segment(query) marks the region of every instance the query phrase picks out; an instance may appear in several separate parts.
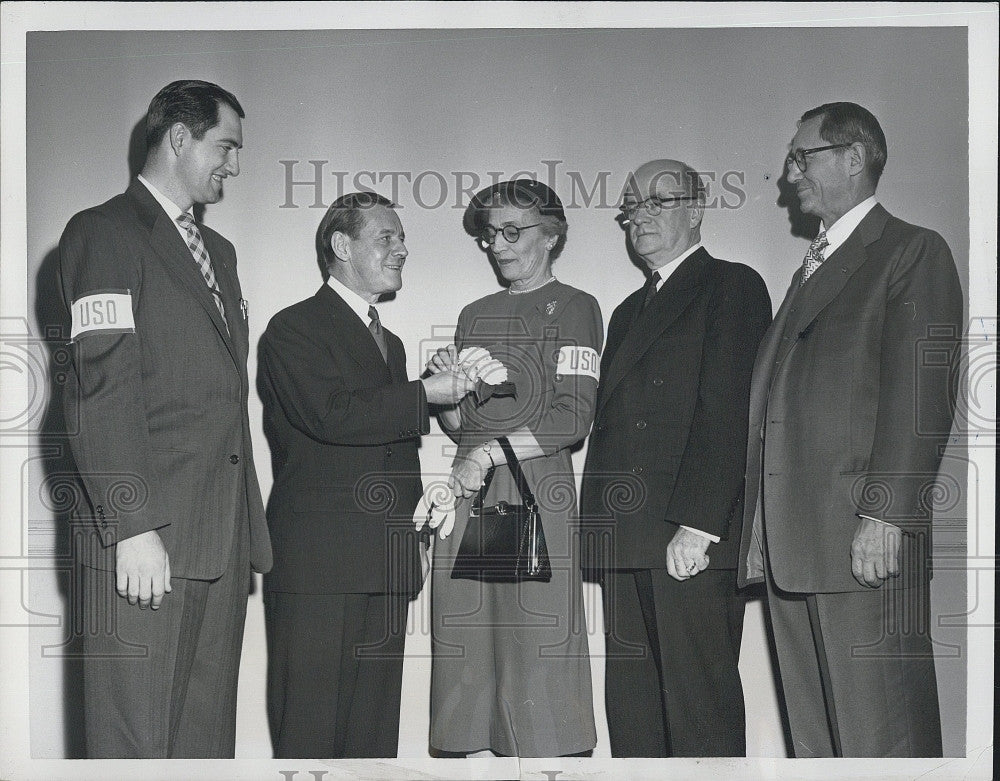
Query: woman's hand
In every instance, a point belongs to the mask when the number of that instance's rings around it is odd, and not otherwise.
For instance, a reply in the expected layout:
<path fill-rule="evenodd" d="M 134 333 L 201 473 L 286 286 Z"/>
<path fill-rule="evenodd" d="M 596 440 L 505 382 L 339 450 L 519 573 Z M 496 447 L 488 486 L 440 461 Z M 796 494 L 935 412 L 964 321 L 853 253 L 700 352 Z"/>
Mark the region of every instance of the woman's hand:
<path fill-rule="evenodd" d="M 467 498 L 476 494 L 482 485 L 489 467 L 488 458 L 482 449 L 478 448 L 466 456 L 455 460 L 448 482 L 449 486 L 458 498 Z"/>

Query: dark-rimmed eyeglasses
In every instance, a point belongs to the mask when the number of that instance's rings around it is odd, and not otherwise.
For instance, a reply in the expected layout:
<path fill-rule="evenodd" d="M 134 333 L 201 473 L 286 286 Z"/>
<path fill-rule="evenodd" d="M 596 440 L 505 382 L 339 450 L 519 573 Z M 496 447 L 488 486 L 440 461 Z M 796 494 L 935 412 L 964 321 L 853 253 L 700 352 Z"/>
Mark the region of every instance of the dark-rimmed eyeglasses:
<path fill-rule="evenodd" d="M 685 201 L 694 201 L 698 200 L 698 196 L 673 196 L 664 198 L 658 197 L 650 197 L 640 203 L 632 204 L 623 204 L 619 209 L 623 225 L 633 220 L 639 209 L 643 209 L 649 216 L 658 216 L 662 211 L 664 206 L 671 203 Z"/>
<path fill-rule="evenodd" d="M 499 233 L 507 242 L 512 244 L 517 242 L 520 236 L 522 231 L 541 225 L 541 223 L 534 224 L 520 226 L 509 224 L 499 227 L 488 224 L 483 227 L 479 234 L 479 240 L 486 246 L 491 246 Z"/>
<path fill-rule="evenodd" d="M 842 143 L 807 149 L 800 149 L 792 151 L 786 156 L 785 163 L 786 169 L 793 161 L 801 173 L 805 173 L 808 166 L 808 156 L 819 152 L 836 149 L 845 148 L 852 145 L 848 143 Z"/>

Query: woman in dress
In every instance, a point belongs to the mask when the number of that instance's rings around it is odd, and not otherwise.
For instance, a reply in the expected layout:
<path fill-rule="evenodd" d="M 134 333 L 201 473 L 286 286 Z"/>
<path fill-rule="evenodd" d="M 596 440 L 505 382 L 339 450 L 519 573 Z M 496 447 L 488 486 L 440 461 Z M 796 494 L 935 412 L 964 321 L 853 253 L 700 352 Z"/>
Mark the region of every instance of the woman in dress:
<path fill-rule="evenodd" d="M 478 364 L 504 367 L 514 395 L 497 393 L 482 401 L 472 395 L 439 416 L 443 426 L 459 445 L 449 483 L 457 500 L 454 516 L 441 526 L 434 550 L 432 587 L 433 647 L 430 744 L 439 754 L 467 754 L 489 750 L 500 756 L 539 757 L 590 753 L 596 743 L 588 649 L 575 526 L 577 503 L 570 448 L 588 434 L 594 414 L 603 324 L 595 297 L 558 281 L 552 274 L 552 260 L 564 244 L 567 224 L 559 197 L 544 184 L 525 179 L 497 184 L 478 194 L 466 212 L 466 227 L 476 234 L 508 286 L 465 307 L 459 318 L 454 344 L 437 352 L 427 366 L 431 372 L 469 370 L 458 358 L 466 348 L 475 347 L 477 360 L 487 351 L 492 359 Z M 552 570 L 551 581 L 491 582 L 452 578 L 452 566 L 468 522 L 470 505 L 491 466 L 497 466 L 483 505 L 522 502 L 497 437 L 507 436 L 538 504 Z"/>

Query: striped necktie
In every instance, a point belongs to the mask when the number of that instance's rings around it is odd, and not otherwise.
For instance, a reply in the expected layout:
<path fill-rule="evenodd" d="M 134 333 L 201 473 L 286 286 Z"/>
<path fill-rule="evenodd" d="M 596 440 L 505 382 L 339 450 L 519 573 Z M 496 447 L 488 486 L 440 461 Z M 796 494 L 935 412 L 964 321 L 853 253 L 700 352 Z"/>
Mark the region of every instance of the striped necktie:
<path fill-rule="evenodd" d="M 187 236 L 186 243 L 211 293 L 228 331 L 228 322 L 226 318 L 225 309 L 217 283 L 211 259 L 206 249 L 201 234 L 191 214 L 185 212 L 175 219 L 185 230 Z"/>

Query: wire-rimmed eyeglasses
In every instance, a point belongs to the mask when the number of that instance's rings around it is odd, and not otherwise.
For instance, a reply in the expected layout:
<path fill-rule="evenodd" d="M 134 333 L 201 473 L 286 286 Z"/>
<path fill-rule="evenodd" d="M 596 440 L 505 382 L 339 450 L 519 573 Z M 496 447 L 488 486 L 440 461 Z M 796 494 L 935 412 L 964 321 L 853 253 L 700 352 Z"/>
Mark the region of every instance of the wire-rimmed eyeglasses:
<path fill-rule="evenodd" d="M 618 208 L 624 225 L 634 219 L 640 208 L 644 210 L 649 216 L 656 216 L 660 214 L 664 206 L 671 203 L 683 201 L 694 201 L 698 200 L 698 196 L 692 196 L 651 197 L 639 203 L 633 204 L 624 204 Z"/>
<path fill-rule="evenodd" d="M 522 231 L 541 225 L 541 223 L 534 224 L 519 226 L 512 224 L 508 224 L 498 227 L 488 224 L 483 227 L 479 234 L 479 241 L 486 247 L 491 246 L 499 233 L 507 242 L 512 244 L 517 242 Z"/>
<path fill-rule="evenodd" d="M 812 148 L 794 150 L 787 155 L 785 161 L 785 165 L 786 169 L 793 161 L 801 173 L 805 173 L 808 167 L 808 156 L 819 152 L 848 147 L 852 145 L 848 143 L 842 143 Z"/>

